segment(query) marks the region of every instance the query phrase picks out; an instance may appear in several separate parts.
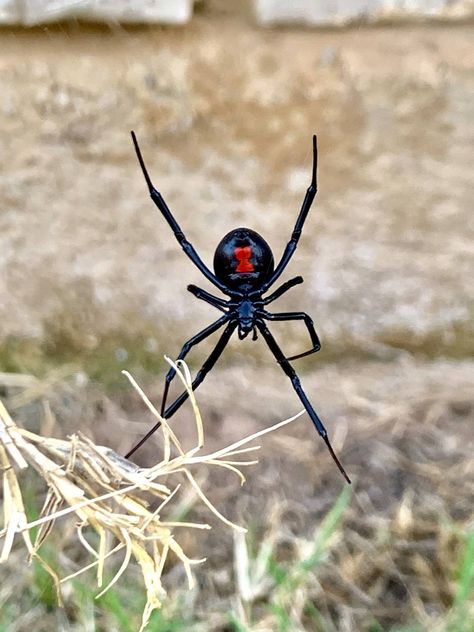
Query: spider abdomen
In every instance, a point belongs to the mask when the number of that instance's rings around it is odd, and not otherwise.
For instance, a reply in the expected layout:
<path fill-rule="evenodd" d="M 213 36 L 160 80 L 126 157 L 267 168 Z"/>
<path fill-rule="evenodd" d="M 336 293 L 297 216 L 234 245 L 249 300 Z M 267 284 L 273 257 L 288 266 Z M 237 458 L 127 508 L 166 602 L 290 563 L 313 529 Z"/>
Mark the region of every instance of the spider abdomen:
<path fill-rule="evenodd" d="M 256 232 L 247 228 L 238 228 L 229 232 L 218 245 L 214 257 L 214 270 L 217 278 L 234 289 L 246 292 L 259 288 L 274 271 L 274 261 L 272 252 L 267 242 Z"/>

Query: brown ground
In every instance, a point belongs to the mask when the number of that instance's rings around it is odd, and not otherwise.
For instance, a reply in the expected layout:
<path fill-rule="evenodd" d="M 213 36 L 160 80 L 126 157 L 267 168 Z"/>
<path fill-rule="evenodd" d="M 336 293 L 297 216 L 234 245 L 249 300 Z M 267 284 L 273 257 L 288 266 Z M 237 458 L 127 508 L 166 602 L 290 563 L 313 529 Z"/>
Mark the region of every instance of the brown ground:
<path fill-rule="evenodd" d="M 303 383 L 328 426 L 335 447 L 356 484 L 343 538 L 312 597 L 336 630 L 367 630 L 375 618 L 388 630 L 392 624 L 420 622 L 429 631 L 446 616 L 453 599 L 456 556 L 448 536 L 439 527 L 443 516 L 463 528 L 473 516 L 473 330 L 474 300 L 471 196 L 469 190 L 474 52 L 471 27 L 426 26 L 338 31 L 262 30 L 239 18 L 200 16 L 188 28 L 110 30 L 64 26 L 27 32 L 0 30 L 0 323 L 4 369 L 30 369 L 60 357 L 93 364 L 99 382 L 131 365 L 157 368 L 149 356 L 176 355 L 183 341 L 216 316 L 184 290 L 188 282 L 204 284 L 149 201 L 127 132 L 137 130 L 150 172 L 189 237 L 210 265 L 216 243 L 230 228 L 245 224 L 264 234 L 278 256 L 287 241 L 310 175 L 311 133 L 318 132 L 320 144 L 320 193 L 287 276 L 303 273 L 306 283 L 281 299 L 276 309 L 305 309 L 314 316 L 327 353 L 303 362 Z M 260 465 L 248 471 L 248 489 L 236 497 L 234 482 L 216 479 L 213 499 L 233 517 L 266 531 L 272 506 L 285 502 L 281 533 L 308 534 L 335 498 L 343 482 L 306 419 L 264 441 Z M 300 405 L 262 344 L 234 343 L 198 394 L 211 445 L 225 443 L 298 411 Z M 67 413 L 59 406 L 69 431 L 82 419 L 93 420 L 97 438 L 124 452 L 147 424 L 138 424 L 135 436 L 128 421 L 147 420 L 129 390 L 103 400 L 101 394 Z M 219 525 L 195 614 L 220 630 L 234 590 L 229 538 Z M 274 328 L 288 352 L 308 345 L 302 327 Z M 11 353 L 20 340 L 34 346 L 34 364 Z M 150 384 L 150 393 L 159 400 L 161 377 Z M 210 346 L 191 356 L 196 367 Z M 151 446 L 141 456 L 152 459 Z"/>
<path fill-rule="evenodd" d="M 278 255 L 286 241 L 309 179 L 312 131 L 320 136 L 320 193 L 289 275 L 304 272 L 306 283 L 280 304 L 301 304 L 314 314 L 326 342 L 335 343 L 341 335 L 362 340 L 433 337 L 449 347 L 458 330 L 471 333 L 474 295 L 471 281 L 473 224 L 469 196 L 471 103 L 469 97 L 474 59 L 469 28 L 357 29 L 341 32 L 263 31 L 230 19 L 214 23 L 202 19 L 183 30 L 68 31 L 1 32 L 1 196 L 1 334 L 39 334 L 47 321 L 66 315 L 81 335 L 136 328 L 136 320 L 166 323 L 179 321 L 182 338 L 210 319 L 207 307 L 192 300 L 183 288 L 188 281 L 201 281 L 199 274 L 180 252 L 167 227 L 149 202 L 128 134 L 133 127 L 139 135 L 150 171 L 187 233 L 210 265 L 215 244 L 235 225 L 249 225 L 265 235 Z"/>

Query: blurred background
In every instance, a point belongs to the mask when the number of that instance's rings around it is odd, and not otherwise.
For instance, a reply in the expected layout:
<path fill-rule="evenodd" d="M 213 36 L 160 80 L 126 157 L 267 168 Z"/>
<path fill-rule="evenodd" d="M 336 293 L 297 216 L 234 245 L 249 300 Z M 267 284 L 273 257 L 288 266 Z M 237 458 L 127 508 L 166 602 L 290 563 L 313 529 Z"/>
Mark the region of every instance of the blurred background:
<path fill-rule="evenodd" d="M 232 534 L 218 521 L 209 535 L 189 536 L 186 553 L 208 561 L 196 569 L 197 587 L 188 593 L 180 568 L 171 564 L 164 579 L 169 598 L 149 629 L 167 630 L 467 631 L 474 630 L 473 430 L 474 262 L 471 174 L 474 65 L 472 2 L 327 2 L 223 1 L 56 3 L 32 1 L 23 4 L 0 2 L 0 369 L 0 393 L 10 412 L 28 428 L 62 437 L 79 429 L 123 455 L 152 423 L 121 371 L 130 370 L 159 405 L 166 366 L 163 355 L 176 356 L 185 341 L 216 318 L 214 310 L 185 291 L 189 282 L 211 289 L 181 249 L 149 197 L 128 132 L 135 129 L 151 176 L 190 240 L 210 267 L 217 242 L 232 228 L 246 225 L 265 236 L 277 260 L 288 240 L 311 176 L 311 135 L 317 132 L 319 144 L 319 192 L 285 279 L 301 274 L 306 281 L 275 303 L 274 311 L 303 310 L 312 315 L 324 347 L 320 353 L 293 363 L 354 484 L 344 492 L 344 482 L 307 417 L 263 439 L 259 465 L 249 468 L 243 490 L 233 477 L 211 474 L 200 482 L 221 511 L 250 530 L 245 543 L 234 542 Z M 225 445 L 300 411 L 299 399 L 262 341 L 232 341 L 198 393 L 209 448 Z M 137 578 L 132 577 L 95 604 L 93 581 L 65 587 L 65 606 L 59 609 L 44 574 L 25 565 L 20 551 L 15 566 L 0 566 L 0 630 L 137 630 L 144 599 Z M 308 348 L 307 332 L 299 322 L 271 327 L 288 356 Z M 155 437 L 133 457 L 148 466 L 160 457 L 160 438 Z M 195 374 L 217 339 L 212 338 L 187 356 Z M 51 546 L 47 558 L 59 571 L 79 554 L 73 550 L 58 555 Z M 192 412 L 184 406 L 173 420 L 183 433 L 192 428 Z M 180 513 L 195 515 L 192 498 L 182 498 Z M 41 492 L 31 490 L 31 512 L 41 509 Z"/>

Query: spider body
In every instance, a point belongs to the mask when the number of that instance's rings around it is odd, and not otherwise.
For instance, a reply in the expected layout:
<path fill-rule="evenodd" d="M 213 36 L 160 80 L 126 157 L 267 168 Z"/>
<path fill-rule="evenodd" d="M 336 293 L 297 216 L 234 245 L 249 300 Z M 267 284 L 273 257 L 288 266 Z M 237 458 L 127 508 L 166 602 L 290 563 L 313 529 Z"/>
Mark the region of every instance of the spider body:
<path fill-rule="evenodd" d="M 234 317 L 238 325 L 238 336 L 242 341 L 251 331 L 253 334 L 253 340 L 257 339 L 256 323 L 257 319 L 260 315 L 259 311 L 260 311 L 253 301 L 246 299 L 242 299 L 235 310 L 235 315 Z"/>
<path fill-rule="evenodd" d="M 218 245 L 214 257 L 214 269 L 216 277 L 227 286 L 241 294 L 245 294 L 262 286 L 274 270 L 274 261 L 272 252 L 267 242 L 256 232 L 247 228 L 239 228 L 231 231 L 224 237 Z"/>
<path fill-rule="evenodd" d="M 278 279 L 288 264 L 297 246 L 304 224 L 317 190 L 317 139 L 313 135 L 313 162 L 312 179 L 290 238 L 279 262 L 275 268 L 273 255 L 268 243 L 256 232 L 247 228 L 238 228 L 231 231 L 219 242 L 214 255 L 214 273 L 205 265 L 192 245 L 186 238 L 159 191 L 154 187 L 146 169 L 135 134 L 131 133 L 138 159 L 152 199 L 170 226 L 177 240 L 186 254 L 206 278 L 228 298 L 224 299 L 194 285 L 189 285 L 187 289 L 197 298 L 203 300 L 224 313 L 217 320 L 185 342 L 177 358 L 182 360 L 189 353 L 190 349 L 223 327 L 223 331 L 213 350 L 197 374 L 192 384 L 193 391 L 200 385 L 219 358 L 233 333 L 237 331 L 238 338 L 242 340 L 252 333 L 252 339 L 256 340 L 259 332 L 280 366 L 287 376 L 320 436 L 322 437 L 339 469 L 349 484 L 349 478 L 334 452 L 323 424 L 302 388 L 300 380 L 290 362 L 318 351 L 321 346 L 312 319 L 305 312 L 289 312 L 271 313 L 264 308 L 293 287 L 303 282 L 302 276 L 298 276 L 286 281 L 270 294 L 265 295 Z M 312 345 L 310 349 L 289 358 L 283 353 L 267 325 L 267 321 L 285 321 L 302 320 L 308 331 Z M 161 407 L 161 416 L 166 419 L 170 418 L 188 397 L 187 392 L 182 393 L 174 402 L 166 406 L 170 384 L 177 373 L 172 367 L 166 374 Z M 130 457 L 160 426 L 160 421 L 127 453 L 126 458 Z"/>

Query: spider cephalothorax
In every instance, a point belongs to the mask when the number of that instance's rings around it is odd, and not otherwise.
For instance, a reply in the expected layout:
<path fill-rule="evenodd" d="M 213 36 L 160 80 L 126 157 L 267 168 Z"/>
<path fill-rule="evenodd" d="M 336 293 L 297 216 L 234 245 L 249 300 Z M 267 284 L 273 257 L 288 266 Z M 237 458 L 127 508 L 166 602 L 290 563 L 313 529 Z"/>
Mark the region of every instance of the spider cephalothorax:
<path fill-rule="evenodd" d="M 290 239 L 276 268 L 270 247 L 259 234 L 249 228 L 237 228 L 227 234 L 218 245 L 214 257 L 214 273 L 205 265 L 192 245 L 186 238 L 160 193 L 153 185 L 147 171 L 134 133 L 131 132 L 135 148 L 152 199 L 170 226 L 184 251 L 206 278 L 228 298 L 224 299 L 194 285 L 188 285 L 188 291 L 224 313 L 220 318 L 185 342 L 177 358 L 182 360 L 193 347 L 224 326 L 223 331 L 215 347 L 198 372 L 192 384 L 193 391 L 201 384 L 220 356 L 235 330 L 241 340 L 251 334 L 255 341 L 259 332 L 283 370 L 290 380 L 294 389 L 318 432 L 325 442 L 336 464 L 348 482 L 348 477 L 332 448 L 325 428 L 302 388 L 299 378 L 290 362 L 319 351 L 320 343 L 312 319 L 305 312 L 289 312 L 271 313 L 264 308 L 294 286 L 304 281 L 300 276 L 288 280 L 267 296 L 263 296 L 278 279 L 288 264 L 297 246 L 304 224 L 317 190 L 317 139 L 313 135 L 313 166 L 311 183 L 308 189 Z M 312 345 L 311 349 L 289 358 L 284 355 L 269 329 L 265 321 L 284 321 L 299 320 L 303 321 L 308 331 Z M 160 415 L 166 419 L 170 418 L 188 397 L 188 393 L 184 392 L 167 408 L 166 403 L 170 384 L 177 373 L 172 367 L 166 375 Z M 162 423 L 158 422 L 127 454 L 128 459 L 157 429 Z"/>

